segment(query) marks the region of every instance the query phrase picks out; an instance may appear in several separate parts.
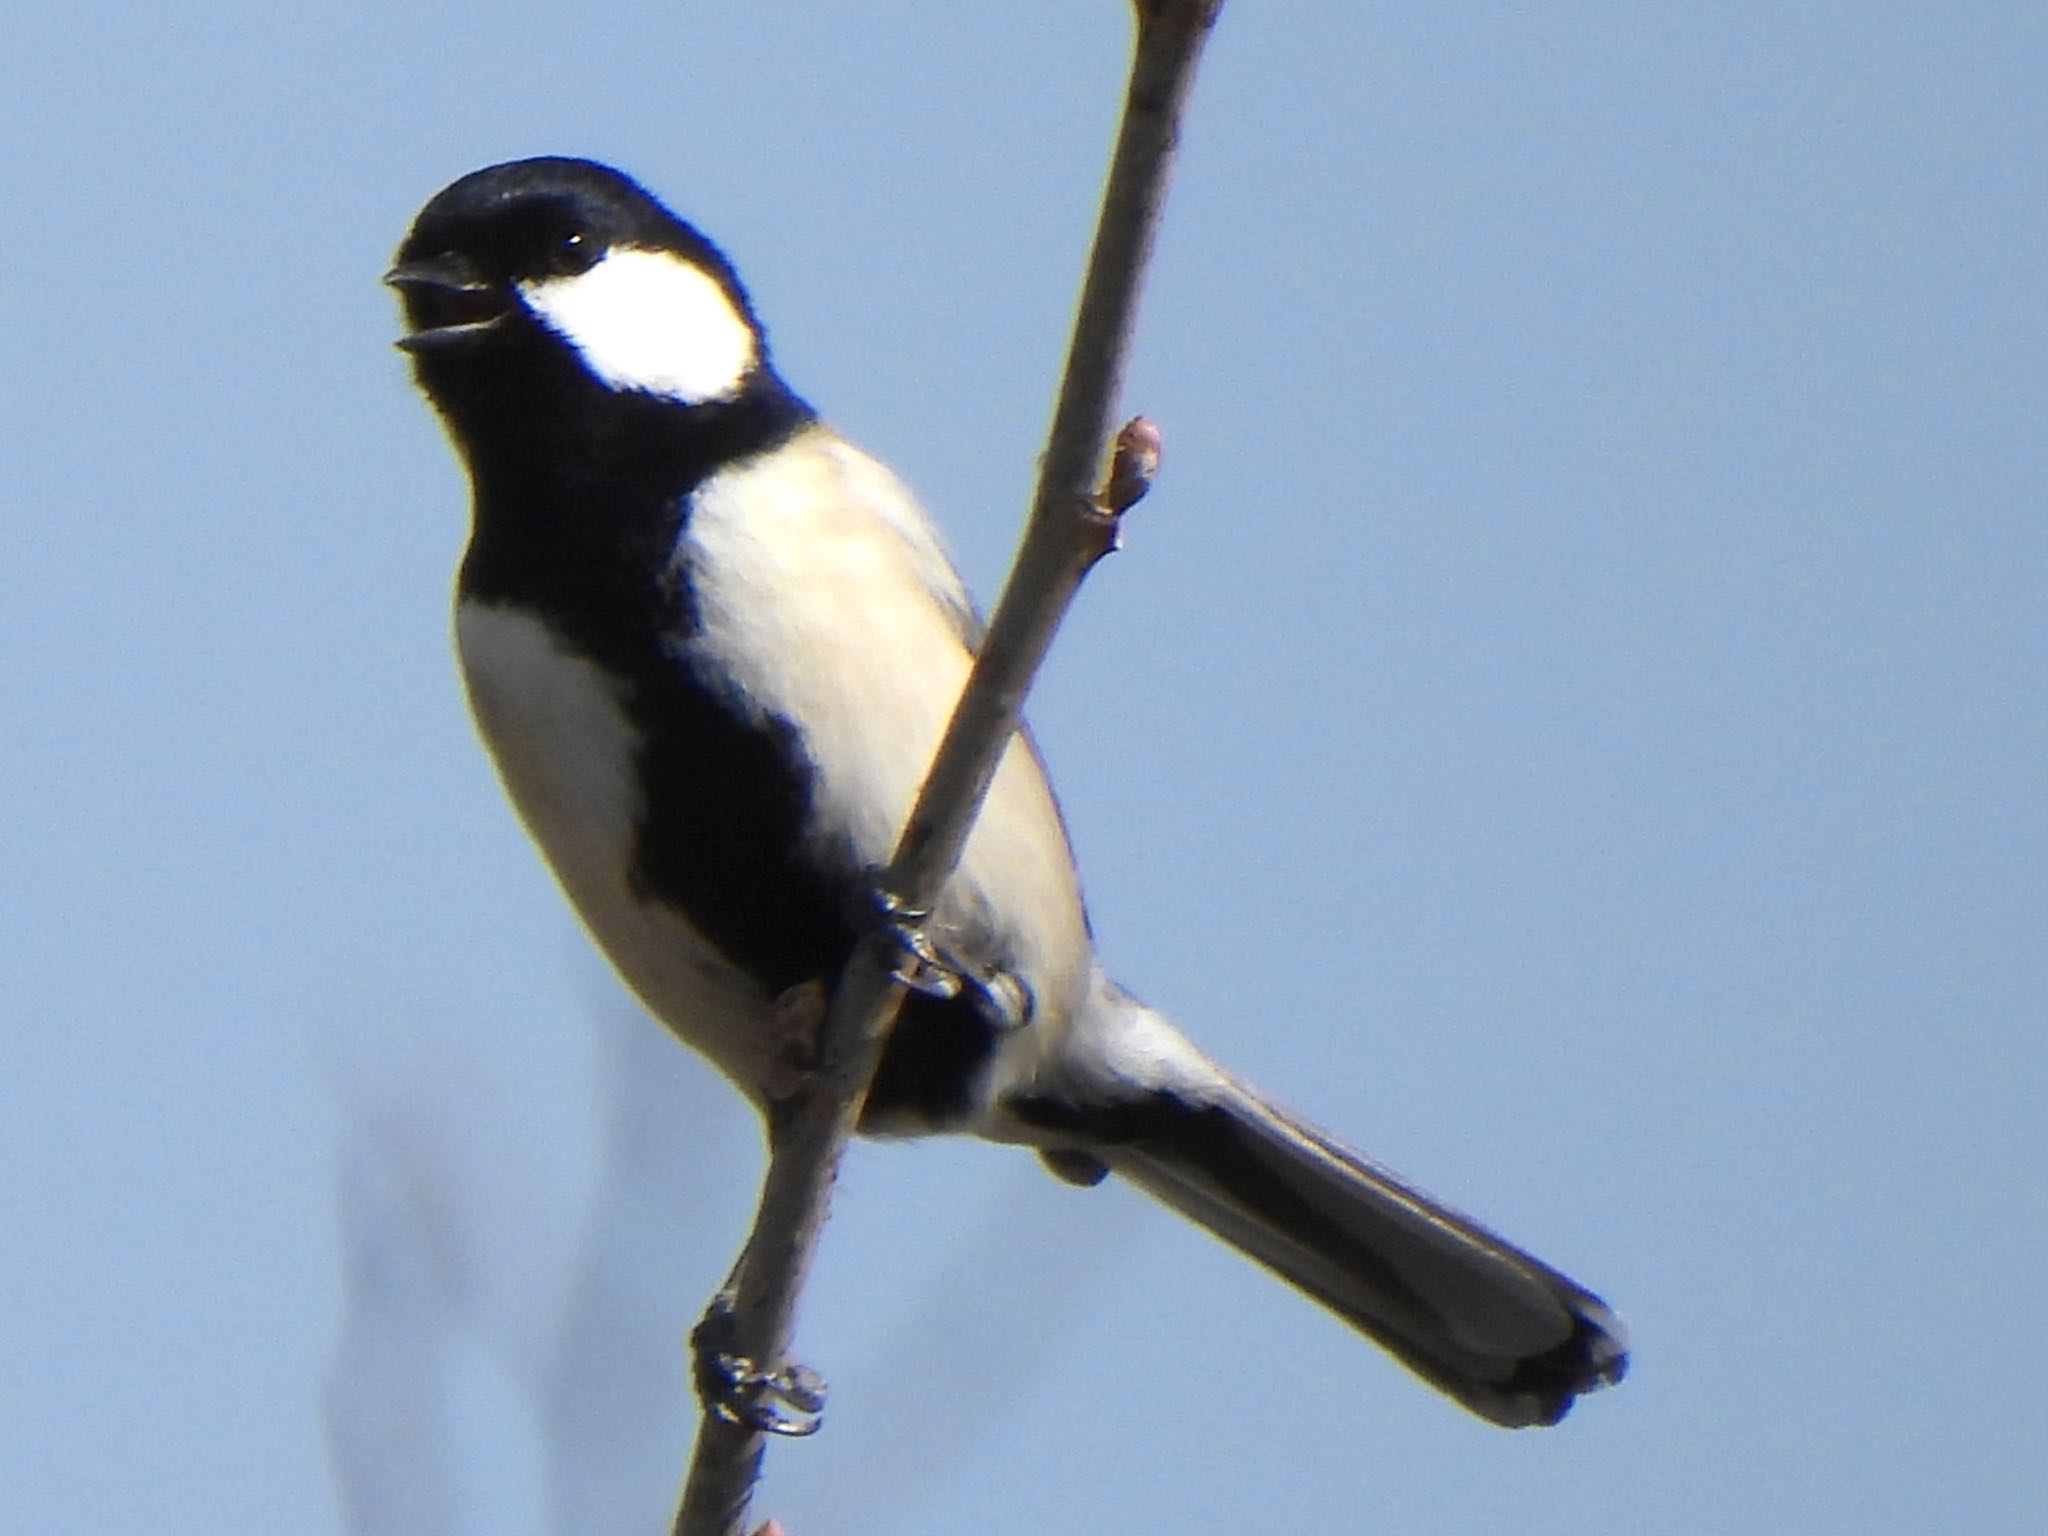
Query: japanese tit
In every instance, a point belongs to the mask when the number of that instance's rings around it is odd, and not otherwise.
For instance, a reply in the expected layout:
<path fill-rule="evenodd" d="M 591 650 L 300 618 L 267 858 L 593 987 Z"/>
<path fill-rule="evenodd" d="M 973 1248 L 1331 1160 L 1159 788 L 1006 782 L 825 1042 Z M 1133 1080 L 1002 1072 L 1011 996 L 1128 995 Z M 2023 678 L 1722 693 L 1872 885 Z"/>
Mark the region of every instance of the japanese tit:
<path fill-rule="evenodd" d="M 647 1008 L 765 1110 L 789 1082 L 788 1000 L 838 976 L 967 673 L 980 630 L 974 609 L 927 516 L 895 475 L 829 428 L 777 373 L 747 294 L 723 253 L 624 174 L 585 160 L 540 157 L 479 170 L 440 192 L 419 214 L 387 279 L 401 294 L 411 366 L 471 476 L 474 528 L 458 581 L 455 634 L 472 711 L 512 801 L 592 935 Z M 1056 1173 L 1078 1184 L 1121 1175 L 1289 1280 L 1473 1412 L 1505 1427 L 1556 1423 L 1577 1396 L 1622 1378 L 1626 1335 L 1600 1298 L 1253 1091 L 1108 977 L 1095 957 L 1067 836 L 1037 751 L 1018 735 L 927 931 L 963 984 L 953 995 L 909 994 L 867 1094 L 861 1129 L 885 1137 L 954 1131 L 1036 1148 Z"/>

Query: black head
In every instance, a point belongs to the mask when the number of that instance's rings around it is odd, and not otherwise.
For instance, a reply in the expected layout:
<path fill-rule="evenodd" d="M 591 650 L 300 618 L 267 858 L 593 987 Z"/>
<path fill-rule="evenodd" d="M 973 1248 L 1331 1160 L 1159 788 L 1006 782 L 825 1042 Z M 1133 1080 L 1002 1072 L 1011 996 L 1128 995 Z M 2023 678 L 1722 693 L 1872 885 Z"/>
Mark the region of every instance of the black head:
<path fill-rule="evenodd" d="M 413 355 L 418 380 L 452 421 L 478 399 L 581 387 L 695 408 L 726 405 L 762 388 L 779 389 L 768 364 L 762 331 L 732 267 L 718 249 L 626 175 L 589 160 L 548 157 L 501 164 L 464 176 L 433 198 L 418 215 L 386 280 L 401 293 L 408 332 L 398 344 Z"/>

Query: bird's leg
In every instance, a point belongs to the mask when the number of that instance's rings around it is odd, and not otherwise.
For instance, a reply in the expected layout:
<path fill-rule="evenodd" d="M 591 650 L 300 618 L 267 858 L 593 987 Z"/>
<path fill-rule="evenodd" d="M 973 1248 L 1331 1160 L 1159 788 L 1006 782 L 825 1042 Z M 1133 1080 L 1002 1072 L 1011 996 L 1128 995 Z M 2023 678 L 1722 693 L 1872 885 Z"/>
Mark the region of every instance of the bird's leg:
<path fill-rule="evenodd" d="M 716 1295 L 690 1337 L 695 1390 L 706 1411 L 722 1421 L 755 1432 L 787 1437 L 806 1437 L 820 1429 L 827 1394 L 824 1379 L 815 1371 L 799 1362 L 786 1362 L 771 1370 L 731 1348 L 734 1329 L 733 1280 Z"/>
<path fill-rule="evenodd" d="M 818 1066 L 821 1052 L 820 1036 L 828 1011 L 828 995 L 823 980 L 811 980 L 787 988 L 773 1000 L 771 1018 L 773 1031 L 766 1066 L 760 1084 L 760 1091 L 771 1104 L 784 1102 L 802 1089 Z"/>

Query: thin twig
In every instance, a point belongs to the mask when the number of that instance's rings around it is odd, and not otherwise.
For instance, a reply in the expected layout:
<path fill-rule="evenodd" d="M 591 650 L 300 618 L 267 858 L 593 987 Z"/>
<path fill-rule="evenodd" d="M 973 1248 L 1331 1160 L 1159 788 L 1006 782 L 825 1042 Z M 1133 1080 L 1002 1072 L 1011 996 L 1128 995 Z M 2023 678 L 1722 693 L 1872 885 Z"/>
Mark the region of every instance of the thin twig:
<path fill-rule="evenodd" d="M 1121 396 L 1142 280 L 1151 254 L 1195 65 L 1223 0 L 1135 0 L 1138 26 L 1132 75 L 1064 376 L 1025 538 L 964 692 L 884 878 L 885 889 L 909 910 L 930 910 L 957 861 L 1002 755 L 1018 727 L 1030 683 L 1085 573 L 1115 545 L 1118 515 L 1142 494 L 1158 455 L 1158 434 L 1148 423 L 1133 423 L 1118 441 L 1117 463 L 1109 466 L 1113 413 Z M 877 936 L 856 946 L 822 1029 L 817 1072 L 769 1117 L 770 1158 L 756 1223 L 728 1289 L 731 1353 L 773 1369 L 786 1361 L 798 1297 L 820 1236 L 836 1171 L 900 998 L 886 944 Z M 763 1455 L 765 1435 L 705 1414 L 674 1528 L 676 1536 L 740 1536 Z"/>

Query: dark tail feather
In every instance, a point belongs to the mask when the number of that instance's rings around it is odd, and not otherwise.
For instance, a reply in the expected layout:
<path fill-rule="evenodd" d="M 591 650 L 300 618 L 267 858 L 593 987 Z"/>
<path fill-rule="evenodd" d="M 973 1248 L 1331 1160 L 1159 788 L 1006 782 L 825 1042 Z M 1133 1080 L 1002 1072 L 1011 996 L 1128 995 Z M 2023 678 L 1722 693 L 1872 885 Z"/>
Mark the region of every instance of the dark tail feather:
<path fill-rule="evenodd" d="M 1234 1084 L 1222 1099 L 1189 1100 L 1166 1094 L 1074 1123 L 1104 1162 L 1332 1309 L 1439 1389 L 1496 1424 L 1511 1427 L 1554 1424 L 1578 1395 L 1621 1380 L 1627 1364 L 1626 1329 L 1599 1297 L 1248 1089 Z"/>

